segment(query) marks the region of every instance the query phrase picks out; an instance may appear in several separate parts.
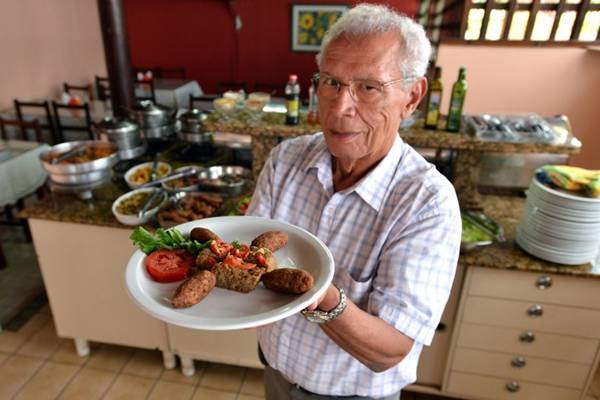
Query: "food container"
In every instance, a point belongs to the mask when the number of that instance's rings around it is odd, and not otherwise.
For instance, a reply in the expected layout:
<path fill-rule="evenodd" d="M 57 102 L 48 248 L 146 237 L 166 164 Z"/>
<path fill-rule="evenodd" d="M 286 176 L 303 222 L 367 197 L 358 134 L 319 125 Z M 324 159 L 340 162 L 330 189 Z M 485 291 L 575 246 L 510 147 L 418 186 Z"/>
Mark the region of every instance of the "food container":
<path fill-rule="evenodd" d="M 127 184 L 131 189 L 135 189 L 144 184 L 150 182 L 150 176 L 153 162 L 148 162 L 139 164 L 131 168 L 125 173 L 124 178 Z M 159 162 L 157 165 L 157 179 L 168 175 L 171 173 L 172 169 L 170 165 L 164 162 Z"/>
<path fill-rule="evenodd" d="M 462 234 L 460 252 L 465 253 L 475 250 L 477 248 L 490 245 L 495 242 L 501 242 L 505 241 L 503 228 L 484 214 L 480 212 L 465 210 L 461 210 L 462 228 Z"/>
<path fill-rule="evenodd" d="M 225 112 L 229 112 L 235 109 L 237 104 L 236 100 L 229 98 L 221 97 L 223 98 L 218 98 L 214 100 L 213 101 L 213 106 L 216 111 Z"/>
<path fill-rule="evenodd" d="M 176 126 L 175 121 L 169 119 L 169 123 L 165 125 L 157 127 L 143 128 L 141 131 L 143 137 L 150 140 L 155 139 L 162 139 L 167 140 L 171 138 L 176 132 Z"/>
<path fill-rule="evenodd" d="M 180 115 L 178 119 L 181 125 L 181 129 L 178 133 L 178 137 L 182 140 L 191 143 L 199 143 L 199 144 L 212 142 L 212 134 L 204 130 L 203 122 L 207 119 L 207 115 L 201 111 L 196 109 L 192 109 Z"/>
<path fill-rule="evenodd" d="M 105 117 L 102 121 L 94 125 L 93 129 L 96 135 L 103 141 L 114 143 L 118 146 L 120 159 L 127 160 L 137 157 L 144 153 L 147 147 L 142 138 L 138 125 L 130 121 L 122 119 L 117 119 L 110 117 Z"/>
<path fill-rule="evenodd" d="M 198 189 L 208 191 L 219 193 L 225 195 L 236 195 L 240 194 L 246 189 L 251 177 L 251 171 L 246 168 L 238 166 L 215 166 L 201 170 L 198 176 L 199 178 Z"/>
<path fill-rule="evenodd" d="M 177 192 L 166 202 L 162 206 L 157 215 L 157 221 L 161 227 L 168 228 L 183 223 L 212 216 L 219 208 L 223 204 L 223 199 L 218 195 L 213 193 L 195 192 Z"/>
<path fill-rule="evenodd" d="M 165 191 L 160 195 L 157 201 L 157 205 L 149 209 L 140 217 L 137 212 L 130 214 L 123 213 L 118 211 L 119 205 L 124 201 L 140 194 L 147 194 L 151 195 L 156 191 L 161 190 L 156 188 L 144 188 L 142 189 L 136 189 L 121 196 L 114 201 L 112 207 L 112 212 L 115 217 L 120 223 L 133 226 L 147 223 L 158 211 L 167 199 L 168 195 Z M 142 200 L 138 210 L 144 205 Z"/>
<path fill-rule="evenodd" d="M 114 144 L 101 141 L 73 141 L 59 144 L 52 147 L 40 155 L 42 166 L 48 173 L 51 181 L 65 185 L 84 185 L 104 179 L 112 173 L 112 168 L 119 160 L 118 147 Z M 71 157 L 56 164 L 52 163 L 52 160 L 79 147 L 85 148 L 84 153 Z"/>
<path fill-rule="evenodd" d="M 137 123 L 140 128 L 145 131 L 148 128 L 156 128 L 172 124 L 174 112 L 166 107 L 154 104 L 151 100 L 142 100 L 131 107 L 128 111 L 130 118 Z"/>
<path fill-rule="evenodd" d="M 198 183 L 200 182 L 200 178 L 196 175 L 192 175 L 181 178 L 169 181 L 162 183 L 162 187 L 169 192 L 184 192 L 197 191 L 199 190 Z M 181 172 L 188 169 L 193 168 L 200 170 L 203 168 L 199 166 L 193 166 L 189 166 L 181 167 L 175 170 L 175 173 Z"/>

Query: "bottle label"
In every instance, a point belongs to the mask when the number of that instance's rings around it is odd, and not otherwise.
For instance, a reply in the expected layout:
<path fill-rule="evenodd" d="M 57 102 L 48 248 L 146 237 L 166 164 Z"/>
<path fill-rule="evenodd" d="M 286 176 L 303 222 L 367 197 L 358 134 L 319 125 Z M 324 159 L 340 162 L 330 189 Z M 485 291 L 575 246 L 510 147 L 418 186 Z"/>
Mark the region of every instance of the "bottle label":
<path fill-rule="evenodd" d="M 299 99 L 294 99 L 292 100 L 287 100 L 286 103 L 287 111 L 287 115 L 291 117 L 298 117 L 299 113 Z"/>
<path fill-rule="evenodd" d="M 426 125 L 437 125 L 439 119 L 440 111 L 441 96 L 441 92 L 437 91 L 437 92 L 430 92 L 429 104 L 427 112 L 426 121 Z"/>

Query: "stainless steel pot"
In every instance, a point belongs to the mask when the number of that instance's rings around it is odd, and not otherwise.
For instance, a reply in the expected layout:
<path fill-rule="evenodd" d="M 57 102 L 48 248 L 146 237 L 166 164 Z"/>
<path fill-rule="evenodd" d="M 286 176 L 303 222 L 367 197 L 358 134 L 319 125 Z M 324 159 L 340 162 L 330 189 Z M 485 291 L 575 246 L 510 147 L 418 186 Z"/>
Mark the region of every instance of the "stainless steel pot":
<path fill-rule="evenodd" d="M 174 112 L 168 108 L 160 105 L 155 104 L 150 100 L 142 100 L 131 107 L 128 111 L 130 118 L 138 124 L 141 129 L 154 128 L 160 127 L 166 125 L 171 124 L 174 116 Z"/>
<path fill-rule="evenodd" d="M 143 136 L 147 139 L 169 139 L 175 134 L 176 130 L 176 126 L 174 122 L 170 120 L 170 123 L 161 126 L 148 128 L 143 128 L 142 131 Z"/>
<path fill-rule="evenodd" d="M 106 117 L 100 122 L 94 125 L 93 129 L 98 137 L 103 141 L 114 143 L 119 147 L 119 155 L 121 159 L 126 160 L 139 156 L 145 149 L 145 144 L 142 138 L 138 125 L 128 120 L 116 119 L 110 117 Z"/>
<path fill-rule="evenodd" d="M 192 109 L 180 115 L 178 119 L 181 121 L 181 132 L 188 133 L 205 133 L 203 122 L 207 119 L 207 115 L 201 111 L 197 109 Z"/>

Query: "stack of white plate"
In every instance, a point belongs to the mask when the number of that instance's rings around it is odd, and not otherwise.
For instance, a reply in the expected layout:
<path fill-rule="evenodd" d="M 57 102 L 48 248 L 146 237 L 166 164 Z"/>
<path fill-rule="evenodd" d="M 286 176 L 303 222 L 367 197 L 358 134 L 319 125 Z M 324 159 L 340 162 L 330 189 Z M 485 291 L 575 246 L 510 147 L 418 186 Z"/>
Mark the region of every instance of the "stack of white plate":
<path fill-rule="evenodd" d="M 600 198 L 591 198 L 577 195 L 570 192 L 550 188 L 540 183 L 534 175 L 528 190 L 526 205 L 516 235 L 516 241 L 521 248 L 530 254 L 551 262 L 569 265 L 575 265 L 590 262 L 595 259 L 600 245 Z"/>

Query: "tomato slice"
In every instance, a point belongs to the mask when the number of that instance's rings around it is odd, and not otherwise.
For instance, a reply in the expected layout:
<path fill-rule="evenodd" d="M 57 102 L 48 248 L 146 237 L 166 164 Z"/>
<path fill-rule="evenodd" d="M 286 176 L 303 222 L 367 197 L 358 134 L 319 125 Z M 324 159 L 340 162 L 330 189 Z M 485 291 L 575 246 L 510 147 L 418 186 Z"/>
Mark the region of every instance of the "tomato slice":
<path fill-rule="evenodd" d="M 264 266 L 268 265 L 267 264 L 266 260 L 263 254 L 259 253 L 258 252 L 255 256 L 257 261 L 259 265 Z"/>
<path fill-rule="evenodd" d="M 237 268 L 247 270 L 252 269 L 256 267 L 256 265 L 257 264 L 244 262 L 245 261 L 238 257 L 236 257 L 230 254 L 223 260 L 223 264 L 227 265 L 233 268 Z"/>
<path fill-rule="evenodd" d="M 185 279 L 191 274 L 194 263 L 194 256 L 185 250 L 171 250 L 161 249 L 151 253 L 145 258 L 144 263 L 146 269 L 154 281 L 163 283 L 173 282 Z"/>
<path fill-rule="evenodd" d="M 250 254 L 250 246 L 246 244 L 242 244 L 237 247 L 233 247 L 230 253 L 236 257 L 241 257 L 244 261 Z"/>
<path fill-rule="evenodd" d="M 210 245 L 210 248 L 213 253 L 218 257 L 225 257 L 231 250 L 232 246 L 229 244 L 221 241 L 213 240 Z"/>

